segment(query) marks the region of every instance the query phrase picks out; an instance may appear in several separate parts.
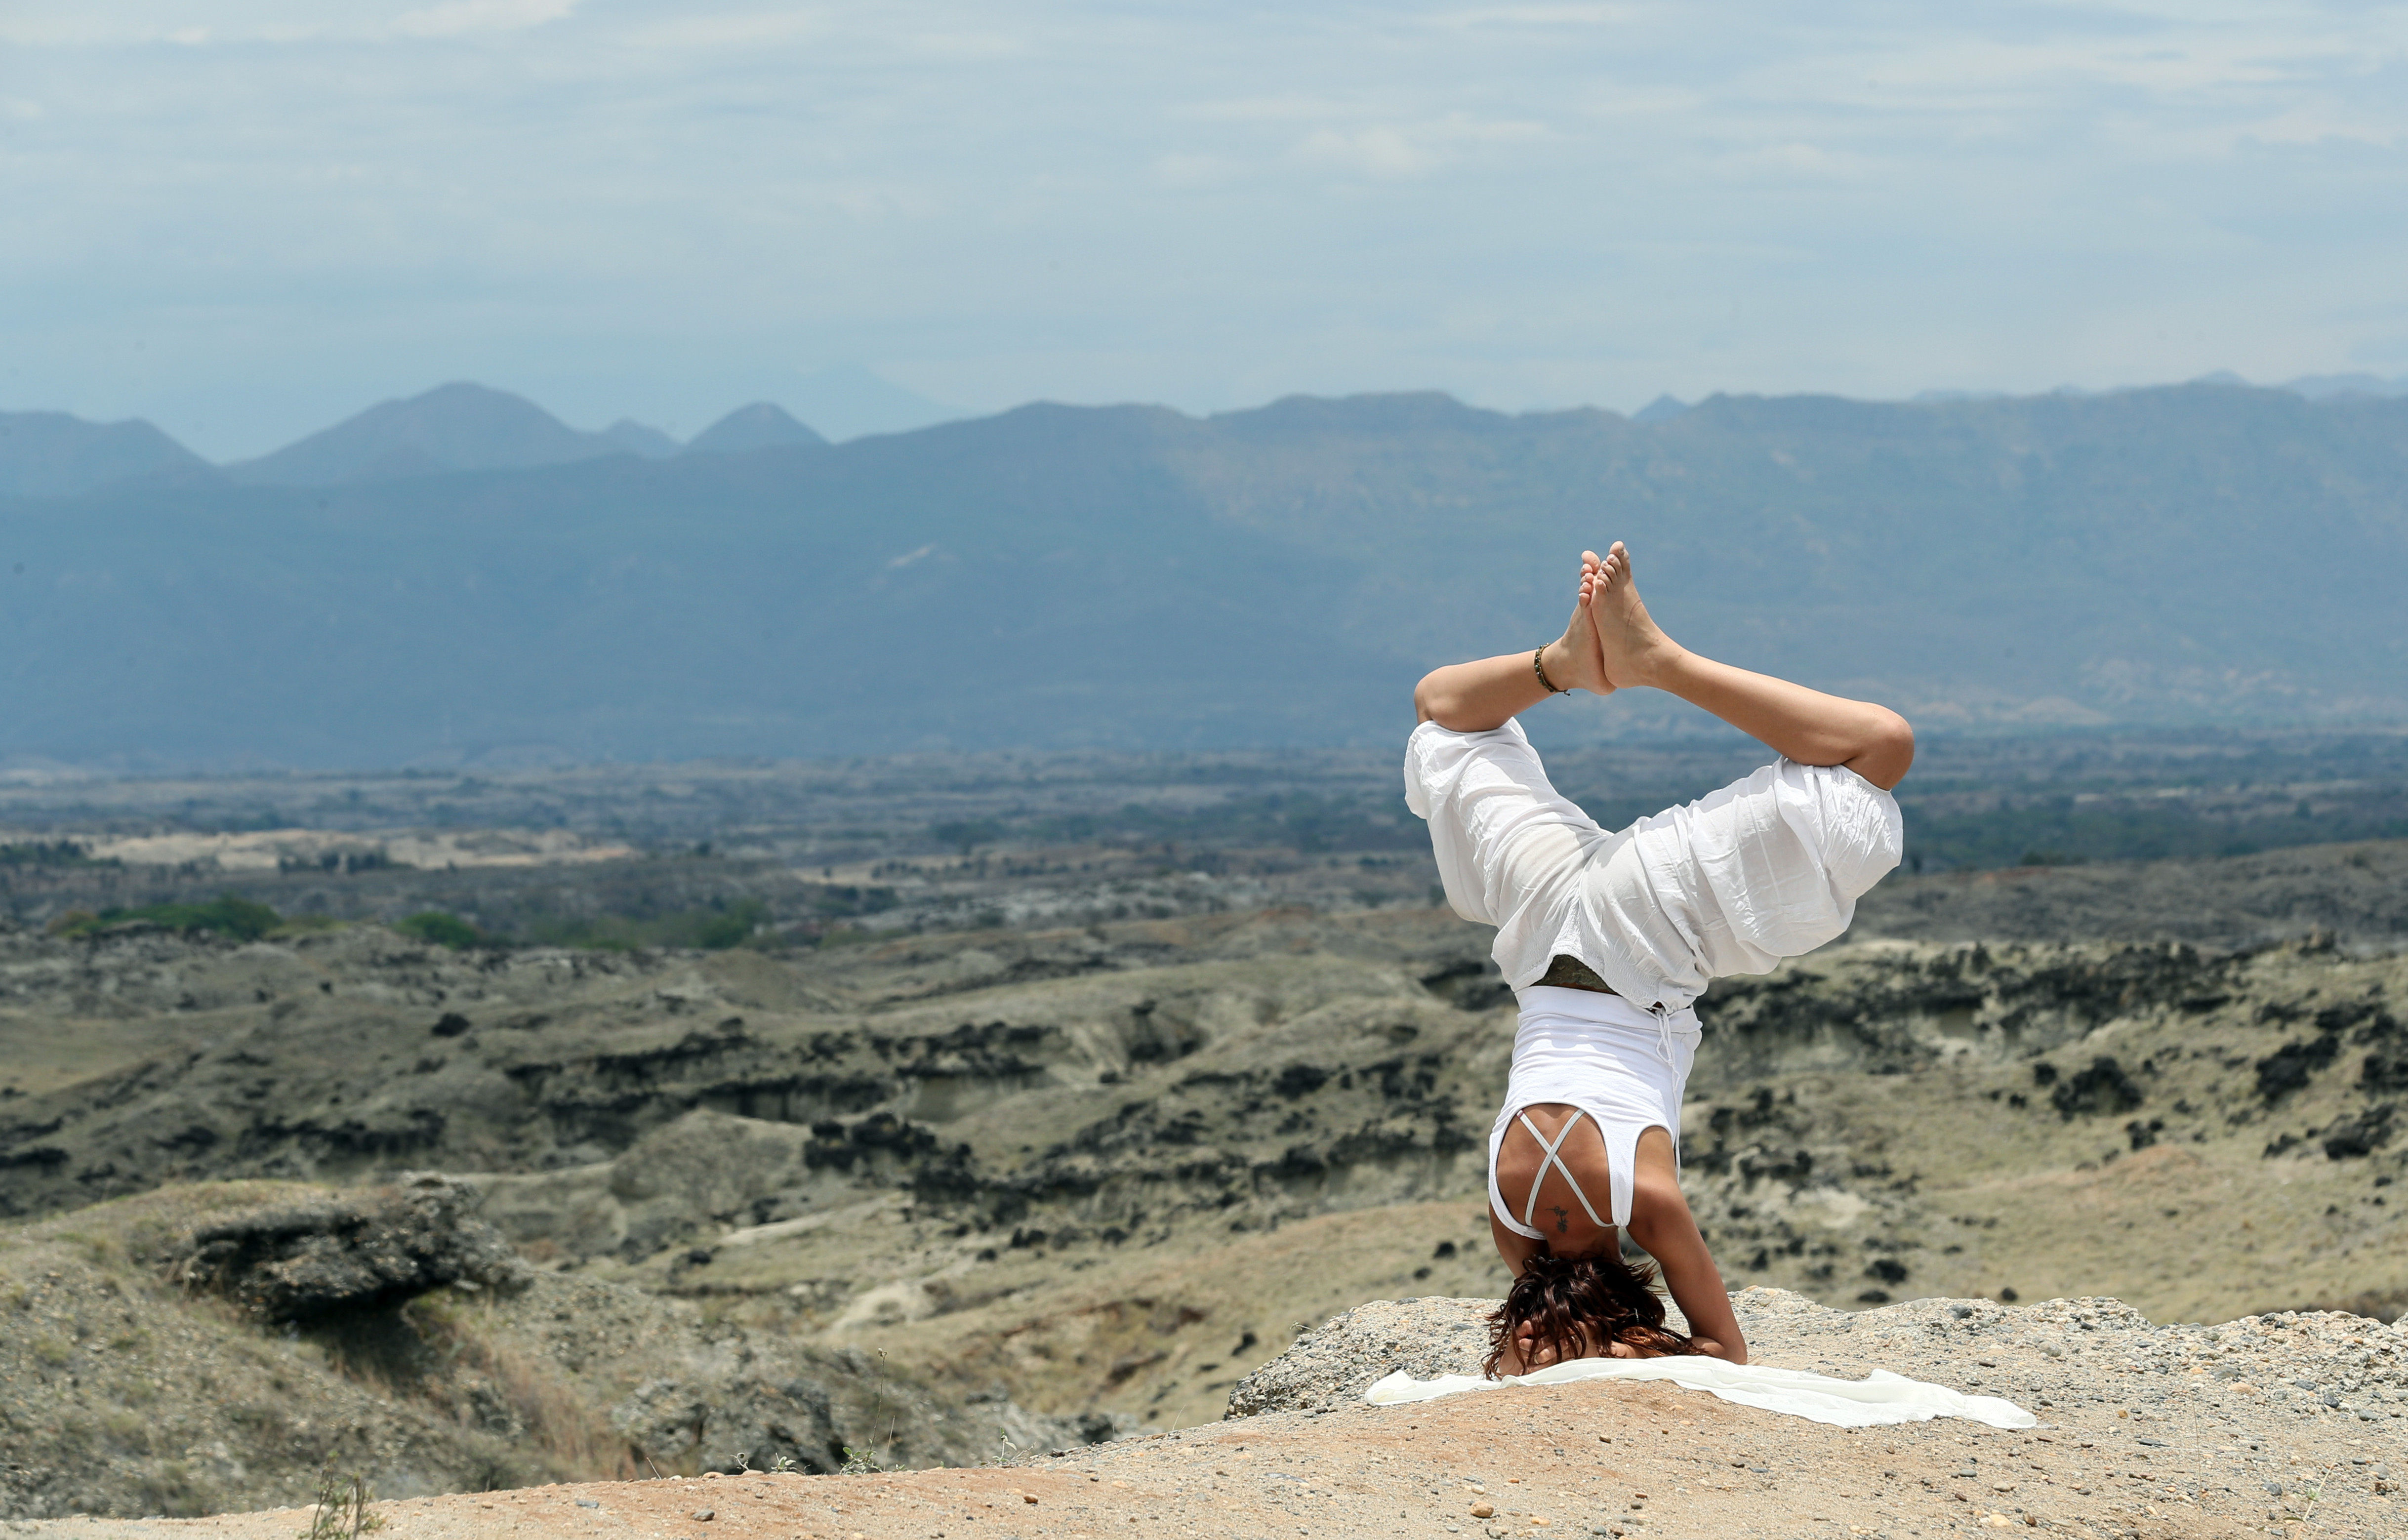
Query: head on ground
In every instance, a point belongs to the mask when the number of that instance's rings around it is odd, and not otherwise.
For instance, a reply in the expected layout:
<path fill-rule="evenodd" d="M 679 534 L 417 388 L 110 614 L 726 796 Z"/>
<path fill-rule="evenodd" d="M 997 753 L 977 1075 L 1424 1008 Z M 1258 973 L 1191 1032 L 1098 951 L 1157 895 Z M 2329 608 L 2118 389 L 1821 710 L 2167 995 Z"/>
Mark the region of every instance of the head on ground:
<path fill-rule="evenodd" d="M 1533 1351 L 1570 1357 L 1671 1351 L 1709 1353 L 1744 1363 L 1746 1351 L 1721 1277 L 1680 1190 L 1676 1153 L 1667 1129 L 1659 1124 L 1641 1130 L 1632 1155 L 1627 1233 L 1653 1262 L 1635 1271 L 1621 1262 L 1623 1233 L 1598 1205 L 1613 1191 L 1607 1152 L 1594 1119 L 1570 1105 L 1546 1103 L 1522 1107 L 1508 1126 L 1496 1154 L 1489 1218 L 1498 1254 L 1516 1278 L 1505 1314 L 1517 1315 L 1514 1300 L 1527 1300 L 1516 1326 L 1497 1338 L 1516 1368 L 1526 1361 L 1511 1344 L 1526 1336 Z M 1664 1319 L 1663 1302 L 1650 1286 L 1658 1273 L 1694 1335 L 1673 1348 L 1653 1334 Z M 1547 1332 L 1532 1323 L 1553 1319 L 1604 1325 L 1584 1339 L 1569 1333 L 1551 1348 Z M 1521 1198 L 1518 1218 L 1506 1213 L 1507 1191 Z M 1617 1338 L 1624 1324 L 1648 1329 Z"/>
<path fill-rule="evenodd" d="M 1524 1373 L 1563 1361 L 1596 1356 L 1649 1357 L 1706 1351 L 1691 1338 L 1665 1329 L 1666 1305 L 1654 1287 L 1656 1273 L 1651 1264 L 1628 1264 L 1613 1250 L 1558 1257 L 1543 1244 L 1524 1262 L 1499 1309 L 1490 1317 L 1490 1349 L 1483 1367 L 1489 1376 Z"/>

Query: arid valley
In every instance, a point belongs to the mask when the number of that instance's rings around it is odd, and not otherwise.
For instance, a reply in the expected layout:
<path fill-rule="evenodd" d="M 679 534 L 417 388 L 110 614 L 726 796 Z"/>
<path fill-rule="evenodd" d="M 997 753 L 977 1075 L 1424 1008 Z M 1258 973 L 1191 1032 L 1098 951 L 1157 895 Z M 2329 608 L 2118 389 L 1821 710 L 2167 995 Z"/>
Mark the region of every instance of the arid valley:
<path fill-rule="evenodd" d="M 852 833 L 560 823 L 382 825 L 171 836 L 156 808 L 33 828 L 7 873 L 19 921 L 0 941 L 0 1416 L 11 1516 L 207 1514 L 302 1503 L 331 1458 L 389 1497 L 657 1475 L 995 1464 L 1220 1419 L 1240 1385 L 1317 1325 L 1369 1301 L 1495 1296 L 1502 1283 L 1479 1202 L 1484 1134 L 1503 1083 L 1513 1014 L 1478 929 L 1430 905 L 1426 854 L 1324 783 L 1312 843 L 1231 797 L 1190 806 L 1176 851 L 1105 824 L 1045 839 L 950 792 L 910 816 L 916 850 Z M 1846 938 L 1770 976 L 1718 984 L 1683 1125 L 1684 1180 L 1733 1289 L 1782 1290 L 1856 1314 L 1933 1298 L 1986 1301 L 2008 1320 L 2044 1301 L 2112 1296 L 2160 1324 L 2323 1308 L 2389 1321 L 2408 1301 L 2399 1104 L 2408 1088 L 2408 842 L 2360 839 L 2214 859 L 1900 872 L 1870 896 Z M 2370 1418 L 2400 1403 L 2373 1379 Z"/>

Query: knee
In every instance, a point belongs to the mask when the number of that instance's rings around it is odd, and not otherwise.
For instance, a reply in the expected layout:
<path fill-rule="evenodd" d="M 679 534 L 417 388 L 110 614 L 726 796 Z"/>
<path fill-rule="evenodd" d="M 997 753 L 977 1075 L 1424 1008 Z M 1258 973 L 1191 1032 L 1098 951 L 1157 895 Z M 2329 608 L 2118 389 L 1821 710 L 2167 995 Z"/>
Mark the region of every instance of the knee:
<path fill-rule="evenodd" d="M 1892 790 L 1902 780 L 1912 765 L 1915 751 L 1915 737 L 1912 726 L 1901 715 L 1886 707 L 1875 706 L 1875 718 L 1862 749 L 1851 763 L 1865 778 L 1885 791 Z"/>
<path fill-rule="evenodd" d="M 1910 722 L 1899 713 L 1885 709 L 1885 720 L 1879 739 L 1883 752 L 1894 760 L 1897 766 L 1897 777 L 1902 778 L 1912 764 L 1915 752 L 1915 734 Z"/>
<path fill-rule="evenodd" d="M 1423 677 L 1414 688 L 1413 698 L 1417 721 L 1425 722 L 1436 720 L 1440 713 L 1449 703 L 1450 697 L 1439 680 L 1439 671 L 1434 671 Z"/>

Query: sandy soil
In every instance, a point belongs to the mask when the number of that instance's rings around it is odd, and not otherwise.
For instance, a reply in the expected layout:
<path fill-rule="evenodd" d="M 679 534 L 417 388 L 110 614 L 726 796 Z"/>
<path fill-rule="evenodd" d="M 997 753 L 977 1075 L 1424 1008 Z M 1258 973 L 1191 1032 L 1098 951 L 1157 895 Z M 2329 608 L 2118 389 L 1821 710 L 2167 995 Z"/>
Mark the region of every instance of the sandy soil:
<path fill-rule="evenodd" d="M 2249 1534 L 2393 1537 L 2408 1523 L 2408 1502 L 2377 1490 L 2373 1469 L 2401 1455 L 2400 1436 L 2345 1417 L 2293 1414 L 2252 1434 L 2164 1415 L 2137 1423 L 2121 1405 L 2086 1406 L 2018 1433 L 1952 1420 L 1850 1432 L 1747 1409 L 1660 1384 L 1498 1389 L 1406 1407 L 1349 1406 L 1325 1415 L 1278 1413 L 1098 1447 L 1028 1466 L 818 1476 L 764 1475 L 568 1486 L 380 1504 L 386 1540 L 490 1540 L 643 1535 L 692 1540 L 871 1540 L 1127 1534 L 1213 1537 L 1608 1534 L 1617 1536 L 1928 1536 L 2031 1528 L 2101 1540 L 2206 1540 Z M 189 1520 L 17 1522 L 12 1530 L 93 1540 L 288 1540 L 308 1528 L 308 1510 L 280 1510 Z M 2279 1464 L 2284 1497 L 2215 1464 L 2235 1442 Z"/>

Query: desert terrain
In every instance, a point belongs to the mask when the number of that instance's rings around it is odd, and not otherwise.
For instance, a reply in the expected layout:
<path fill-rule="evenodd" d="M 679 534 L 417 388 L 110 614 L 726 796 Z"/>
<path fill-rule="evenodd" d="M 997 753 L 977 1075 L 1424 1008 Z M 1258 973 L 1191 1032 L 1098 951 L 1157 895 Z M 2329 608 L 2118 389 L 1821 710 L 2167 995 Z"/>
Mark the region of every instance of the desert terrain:
<path fill-rule="evenodd" d="M 1289 787 L 1281 822 L 1189 792 L 1181 842 L 1141 838 L 1122 823 L 1017 825 L 953 783 L 882 834 L 865 820 L 722 839 L 580 814 L 544 837 L 452 827 L 412 844 L 293 823 L 146 865 L 140 847 L 25 860 L 5 870 L 17 925 L 0 935 L 0 1500 L 13 1519 L 209 1514 L 304 1503 L 330 1460 L 391 1501 L 567 1482 L 947 1467 L 1148 1459 L 1125 1447 L 1198 1447 L 1238 1390 L 1320 1325 L 1374 1301 L 1484 1299 L 1502 1288 L 1479 1202 L 1483 1139 L 1504 1079 L 1512 1014 L 1480 931 L 1429 905 L 1426 857 L 1321 783 L 1307 840 Z M 2112 1298 L 2143 1329 L 2327 1309 L 2376 1333 L 2408 1303 L 2408 1232 L 2399 1223 L 2408 843 L 2377 839 L 2191 860 L 1900 872 L 1867 900 L 1848 937 L 1772 975 L 1717 985 L 1682 1129 L 1684 1182 L 1732 1287 L 1864 1319 L 1956 1299 L 2014 1320 L 2054 1301 Z M 233 893 L 275 920 L 240 938 L 140 906 Z M 1464 1422 L 1522 1414 L 1485 1395 L 1421 1409 Z M 732 909 L 748 922 L 700 946 L 656 939 Z M 122 841 L 175 833 L 122 809 L 91 824 Z M 401 923 L 431 906 L 461 919 L 466 936 Z"/>

